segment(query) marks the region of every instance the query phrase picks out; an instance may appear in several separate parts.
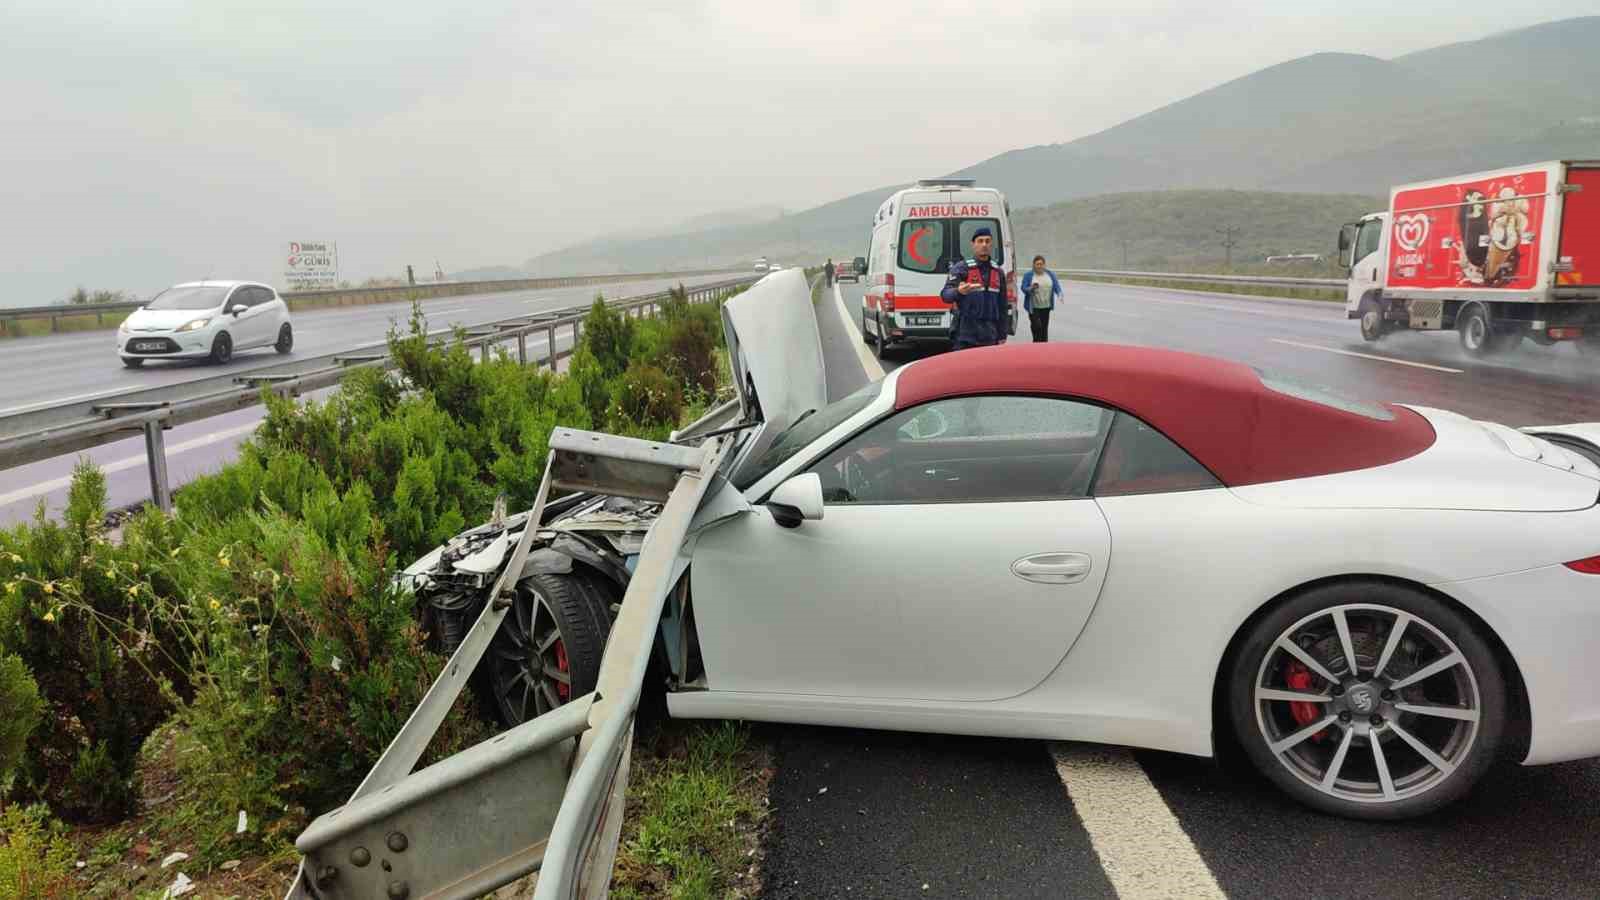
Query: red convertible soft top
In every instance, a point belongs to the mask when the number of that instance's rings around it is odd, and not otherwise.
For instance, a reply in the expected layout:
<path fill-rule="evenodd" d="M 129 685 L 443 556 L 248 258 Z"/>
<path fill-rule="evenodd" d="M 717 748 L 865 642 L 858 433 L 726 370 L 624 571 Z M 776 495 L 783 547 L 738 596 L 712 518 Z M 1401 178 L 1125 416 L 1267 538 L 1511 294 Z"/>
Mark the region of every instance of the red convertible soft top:
<path fill-rule="evenodd" d="M 935 399 L 972 394 L 1018 393 L 1079 398 L 1125 410 L 1165 433 L 1231 487 L 1343 472 L 1387 464 L 1416 455 L 1435 441 L 1433 428 L 1424 417 L 1406 408 L 1355 403 L 1321 393 L 1318 389 L 1283 381 L 1236 362 L 1178 351 L 1119 345 L 1079 343 L 1040 343 L 972 349 L 937 356 L 906 367 L 897 384 L 896 409 L 902 409 Z"/>

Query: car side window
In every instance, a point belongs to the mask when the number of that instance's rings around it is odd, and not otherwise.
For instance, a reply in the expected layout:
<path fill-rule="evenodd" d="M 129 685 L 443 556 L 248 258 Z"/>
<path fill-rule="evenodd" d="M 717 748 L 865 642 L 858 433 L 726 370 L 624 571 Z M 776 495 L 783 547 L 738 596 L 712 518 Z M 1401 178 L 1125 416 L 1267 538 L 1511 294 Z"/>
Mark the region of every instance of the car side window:
<path fill-rule="evenodd" d="M 1100 497 L 1198 490 L 1220 487 L 1220 482 L 1203 466 L 1184 450 L 1160 432 L 1136 417 L 1125 413 L 1118 413 L 1102 456 L 1093 488 L 1094 495 Z"/>
<path fill-rule="evenodd" d="M 811 469 L 821 477 L 826 504 L 874 504 L 1050 500 L 1085 498 L 1114 413 L 1097 405 L 1056 398 L 994 395 L 937 400 L 887 417 L 833 450 Z"/>

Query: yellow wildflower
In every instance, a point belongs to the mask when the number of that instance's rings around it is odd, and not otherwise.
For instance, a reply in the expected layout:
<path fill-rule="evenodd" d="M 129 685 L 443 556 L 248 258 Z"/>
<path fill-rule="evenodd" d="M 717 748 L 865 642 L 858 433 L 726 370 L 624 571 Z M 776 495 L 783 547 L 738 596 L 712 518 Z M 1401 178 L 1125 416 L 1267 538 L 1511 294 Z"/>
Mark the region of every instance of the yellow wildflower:
<path fill-rule="evenodd" d="M 220 602 L 216 598 L 211 598 L 209 603 L 210 607 L 213 611 L 219 610 L 221 606 Z"/>
<path fill-rule="evenodd" d="M 44 622 L 55 622 L 55 617 L 54 610 L 49 610 L 41 617 Z"/>
<path fill-rule="evenodd" d="M 45 594 L 50 595 L 54 593 L 54 587 L 53 582 L 47 582 L 42 585 L 42 589 Z"/>

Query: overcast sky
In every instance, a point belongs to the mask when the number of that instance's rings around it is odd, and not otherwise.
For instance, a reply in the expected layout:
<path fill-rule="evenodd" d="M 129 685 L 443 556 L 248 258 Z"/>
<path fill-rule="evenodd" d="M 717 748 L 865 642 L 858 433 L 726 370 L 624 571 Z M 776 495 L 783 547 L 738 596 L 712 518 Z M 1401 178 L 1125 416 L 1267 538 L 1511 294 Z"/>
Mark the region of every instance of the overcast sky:
<path fill-rule="evenodd" d="M 284 243 L 294 239 L 338 241 L 342 278 L 418 273 L 521 262 L 537 252 L 614 230 L 659 225 L 712 211 L 771 202 L 797 210 L 869 188 L 947 172 L 1015 147 L 1071 140 L 1264 66 L 1318 51 L 1362 52 L 1384 57 L 1593 11 L 1593 0 L 1491 5 L 1434 1 L 1322 3 L 1139 0 L 971 5 L 924 0 L 763 4 L 740 1 L 654 4 L 407 0 L 352 4 L 330 0 L 81 3 L 70 0 L 0 0 L 0 158 L 6 181 L 0 196 L 0 306 L 54 302 L 77 285 L 150 293 L 172 282 L 207 276 L 253 278 L 279 284 Z"/>

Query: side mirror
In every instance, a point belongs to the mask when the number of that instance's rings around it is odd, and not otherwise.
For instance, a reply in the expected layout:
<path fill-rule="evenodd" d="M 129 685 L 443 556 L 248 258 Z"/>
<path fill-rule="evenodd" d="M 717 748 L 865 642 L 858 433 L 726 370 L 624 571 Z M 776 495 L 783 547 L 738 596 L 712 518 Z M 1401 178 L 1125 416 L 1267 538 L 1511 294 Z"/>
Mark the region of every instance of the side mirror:
<path fill-rule="evenodd" d="M 1338 247 L 1340 264 L 1348 269 L 1353 263 L 1353 250 L 1357 231 L 1360 226 L 1356 223 L 1345 223 L 1341 228 L 1338 238 Z"/>
<path fill-rule="evenodd" d="M 792 477 L 777 487 L 770 496 L 766 505 L 778 524 L 787 528 L 797 528 L 804 520 L 822 520 L 824 512 L 824 501 L 820 476 L 816 473 L 805 473 Z"/>
<path fill-rule="evenodd" d="M 239 303 L 235 303 L 228 306 L 227 313 L 237 317 L 248 308 L 245 304 Z"/>

